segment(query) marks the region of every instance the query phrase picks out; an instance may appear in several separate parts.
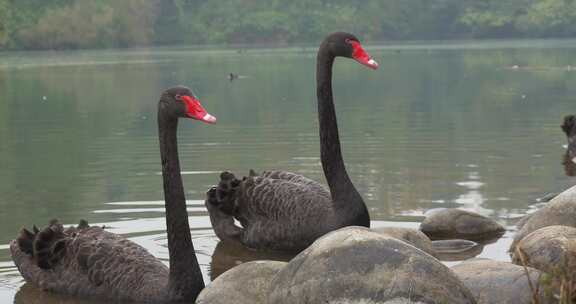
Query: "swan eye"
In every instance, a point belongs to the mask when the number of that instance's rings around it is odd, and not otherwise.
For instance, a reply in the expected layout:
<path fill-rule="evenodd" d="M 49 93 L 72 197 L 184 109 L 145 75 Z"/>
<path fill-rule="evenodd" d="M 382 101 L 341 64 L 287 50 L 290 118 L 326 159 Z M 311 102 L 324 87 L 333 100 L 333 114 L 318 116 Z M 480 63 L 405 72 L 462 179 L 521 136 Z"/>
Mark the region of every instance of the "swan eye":
<path fill-rule="evenodd" d="M 346 38 L 345 41 L 346 43 L 351 44 L 352 44 L 352 40 L 348 38 Z"/>

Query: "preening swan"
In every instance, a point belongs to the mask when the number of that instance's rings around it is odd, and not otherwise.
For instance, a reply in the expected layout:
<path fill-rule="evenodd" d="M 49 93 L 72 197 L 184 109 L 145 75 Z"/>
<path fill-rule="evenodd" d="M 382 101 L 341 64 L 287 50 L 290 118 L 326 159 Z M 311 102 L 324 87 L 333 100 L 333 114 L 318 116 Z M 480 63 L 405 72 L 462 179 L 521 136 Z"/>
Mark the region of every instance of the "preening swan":
<path fill-rule="evenodd" d="M 106 231 L 100 227 L 90 226 L 84 221 L 77 227 L 65 228 L 55 220 L 49 226 L 39 231 L 35 226 L 32 232 L 22 229 L 18 238 L 10 243 L 10 249 L 13 261 L 26 281 L 48 291 L 84 297 L 94 297 L 114 300 L 146 302 L 193 301 L 204 287 L 203 279 L 196 257 L 191 237 L 178 156 L 176 131 L 179 118 L 183 117 L 196 119 L 208 123 L 215 123 L 215 117 L 207 113 L 198 100 L 187 87 L 178 86 L 169 89 L 162 93 L 158 107 L 158 122 L 165 204 L 170 269 L 144 248 L 121 236 Z"/>
<path fill-rule="evenodd" d="M 369 215 L 363 199 L 355 188 L 346 171 L 341 151 L 332 92 L 332 67 L 336 57 L 348 57 L 375 70 L 379 66 L 365 51 L 356 37 L 348 33 L 338 32 L 329 35 L 322 43 L 318 51 L 316 73 L 321 163 L 328 183 L 329 191 L 321 184 L 298 174 L 282 171 L 268 171 L 258 175 L 252 171 L 249 177 L 238 179 L 230 172 L 222 172 L 218 186 L 208 191 L 206 203 L 215 232 L 222 239 L 235 239 L 252 248 L 297 251 L 307 247 L 319 237 L 330 231 L 343 227 L 353 225 L 369 227 L 370 223 Z M 234 225 L 234 218 L 241 222 L 242 228 Z"/>

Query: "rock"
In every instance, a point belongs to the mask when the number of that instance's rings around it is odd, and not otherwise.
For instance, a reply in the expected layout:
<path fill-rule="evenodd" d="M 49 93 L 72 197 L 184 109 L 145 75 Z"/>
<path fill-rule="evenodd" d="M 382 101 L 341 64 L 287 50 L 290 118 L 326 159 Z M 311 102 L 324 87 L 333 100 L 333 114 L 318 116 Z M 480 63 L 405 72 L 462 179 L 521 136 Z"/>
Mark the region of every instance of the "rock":
<path fill-rule="evenodd" d="M 478 304 L 508 303 L 509 304 L 533 304 L 532 297 L 533 292 L 530 286 L 530 281 L 534 289 L 538 286 L 540 278 L 541 272 L 533 268 L 528 267 L 526 268 L 506 262 L 481 259 L 466 261 L 451 268 L 454 272 L 469 289 L 475 297 Z M 538 295 L 539 303 L 555 303 L 555 300 L 546 298 L 544 288 L 538 288 Z"/>
<path fill-rule="evenodd" d="M 516 224 L 516 228 L 521 230 L 526 223 L 531 217 L 534 214 L 525 214 Z"/>
<path fill-rule="evenodd" d="M 256 304 L 265 303 L 265 299 L 268 293 L 270 283 L 272 279 L 287 263 L 276 261 L 253 261 L 241 264 L 225 272 L 207 286 L 199 295 L 195 303 L 200 304 L 226 304 L 230 303 L 241 304 Z"/>
<path fill-rule="evenodd" d="M 486 217 L 472 212 L 459 209 L 442 209 L 431 214 L 421 223 L 420 230 L 433 239 L 460 238 L 470 240 L 483 240 L 500 237 L 505 231 L 504 227 L 492 219 Z"/>
<path fill-rule="evenodd" d="M 271 304 L 304 303 L 326 303 L 330 304 L 351 303 L 368 303 L 372 304 L 383 303 L 476 303 L 470 292 L 459 280 L 452 271 L 436 259 L 411 245 L 392 237 L 375 232 L 363 227 L 346 227 L 327 234 L 320 238 L 290 261 L 273 279 L 267 303 Z"/>
<path fill-rule="evenodd" d="M 543 196 L 536 199 L 537 202 L 542 203 L 546 203 L 550 201 L 560 194 L 555 192 L 553 193 L 548 193 L 544 195 Z"/>
<path fill-rule="evenodd" d="M 433 256 L 436 254 L 433 248 L 432 242 L 425 234 L 420 231 L 416 229 L 400 227 L 380 227 L 378 228 L 373 228 L 372 230 L 378 233 L 390 236 L 406 242 L 411 245 Z"/>
<path fill-rule="evenodd" d="M 510 248 L 510 252 L 513 252 L 516 245 L 520 240 L 532 232 L 539 229 L 547 226 L 558 225 L 576 227 L 576 185 L 563 192 L 554 198 L 543 207 L 530 215 L 530 216 L 524 223 L 516 234 Z"/>
<path fill-rule="evenodd" d="M 519 241 L 514 252 L 512 252 L 512 259 L 515 264 L 530 266 L 553 275 L 554 276 L 573 276 L 576 272 L 576 228 L 572 227 L 554 225 L 556 226 L 548 226 L 537 230 L 529 234 Z"/>
<path fill-rule="evenodd" d="M 557 196 L 558 196 L 559 193 L 548 193 L 536 199 L 535 202 L 536 203 L 534 206 L 540 205 L 544 205 L 550 201 Z M 517 229 L 521 229 L 524 225 L 530 218 L 533 214 L 531 213 L 523 216 L 516 224 Z"/>

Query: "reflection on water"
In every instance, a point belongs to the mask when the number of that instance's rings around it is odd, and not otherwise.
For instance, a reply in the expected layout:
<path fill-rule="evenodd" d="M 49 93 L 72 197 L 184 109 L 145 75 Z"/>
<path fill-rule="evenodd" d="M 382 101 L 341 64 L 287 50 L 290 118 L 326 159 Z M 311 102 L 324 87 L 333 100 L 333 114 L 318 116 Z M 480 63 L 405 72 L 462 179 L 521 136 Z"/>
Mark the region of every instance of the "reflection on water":
<path fill-rule="evenodd" d="M 103 301 L 84 299 L 80 299 L 73 297 L 69 296 L 50 293 L 45 292 L 41 290 L 30 284 L 26 283 L 19 288 L 14 297 L 14 303 L 17 304 L 101 304 Z"/>
<path fill-rule="evenodd" d="M 227 270 L 242 263 L 258 260 L 267 260 L 288 261 L 295 256 L 295 254 L 276 252 L 257 251 L 246 248 L 241 243 L 233 241 L 220 241 L 216 246 L 213 253 L 209 271 L 211 280 L 213 280 Z"/>
<path fill-rule="evenodd" d="M 182 121 L 179 131 L 179 147 L 193 240 L 206 282 L 230 267 L 248 260 L 265 258 L 285 260 L 290 257 L 256 253 L 228 243 L 220 243 L 213 233 L 203 202 L 206 190 L 217 181 L 218 172 L 226 169 L 246 175 L 249 169 L 261 170 L 280 168 L 304 174 L 319 181 L 324 181 L 320 164 L 314 82 L 315 53 L 312 48 L 305 50 L 284 49 L 264 50 L 253 49 L 240 53 L 229 50 L 208 51 L 183 48 L 63 52 L 0 52 L 0 302 L 37 303 L 80 303 L 75 299 L 48 296 L 23 283 L 9 257 L 8 244 L 22 226 L 45 225 L 54 217 L 72 225 L 82 218 L 126 236 L 168 264 L 156 121 L 156 101 L 162 89 L 175 84 L 190 85 L 207 110 L 219 117 L 219 124 L 211 126 Z M 507 252 L 517 219 L 541 206 L 534 201 L 545 193 L 561 191 L 574 183 L 558 161 L 565 138 L 557 126 L 560 117 L 573 112 L 573 97 L 576 93 L 576 72 L 565 67 L 576 63 L 576 40 L 546 41 L 447 43 L 376 46 L 370 51 L 383 68 L 371 73 L 349 60 L 338 60 L 334 73 L 334 90 L 344 154 L 348 171 L 369 207 L 374 227 L 393 226 L 417 228 L 426 213 L 435 208 L 466 208 L 496 219 L 509 228 L 501 240 L 476 249 L 481 257 L 509 261 Z M 250 76 L 231 83 L 226 76 L 231 72 Z"/>
<path fill-rule="evenodd" d="M 469 248 L 465 250 L 462 250 L 457 252 L 441 253 L 437 254 L 437 258 L 443 261 L 462 261 L 464 260 L 473 258 L 477 256 L 483 251 L 484 247 L 481 243 L 477 245 Z"/>

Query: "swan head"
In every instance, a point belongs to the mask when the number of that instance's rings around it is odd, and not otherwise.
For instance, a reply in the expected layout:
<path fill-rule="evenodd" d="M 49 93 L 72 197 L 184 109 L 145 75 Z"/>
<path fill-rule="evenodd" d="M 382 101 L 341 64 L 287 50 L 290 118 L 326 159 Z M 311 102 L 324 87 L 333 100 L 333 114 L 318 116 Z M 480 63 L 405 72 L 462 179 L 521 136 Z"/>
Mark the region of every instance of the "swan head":
<path fill-rule="evenodd" d="M 350 58 L 370 68 L 374 69 L 378 69 L 378 63 L 365 51 L 357 37 L 352 34 L 344 32 L 336 32 L 327 36 L 321 46 L 321 48 L 327 48 L 334 56 L 338 56 Z"/>
<path fill-rule="evenodd" d="M 216 118 L 205 110 L 198 99 L 187 86 L 175 86 L 164 91 L 161 97 L 159 105 L 160 109 L 177 118 L 181 117 L 195 119 L 207 123 L 212 124 L 216 123 Z"/>

